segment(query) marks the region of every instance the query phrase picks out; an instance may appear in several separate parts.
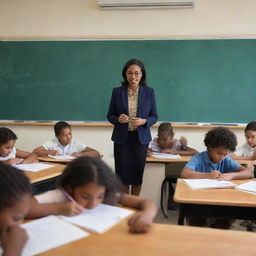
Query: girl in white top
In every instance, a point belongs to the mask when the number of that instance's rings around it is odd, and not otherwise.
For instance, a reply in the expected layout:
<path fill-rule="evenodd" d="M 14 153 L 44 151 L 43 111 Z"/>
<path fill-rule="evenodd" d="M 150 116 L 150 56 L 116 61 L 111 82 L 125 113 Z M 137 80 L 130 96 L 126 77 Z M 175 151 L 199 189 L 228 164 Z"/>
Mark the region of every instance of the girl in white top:
<path fill-rule="evenodd" d="M 236 160 L 256 160 L 256 121 L 255 121 L 248 123 L 245 129 L 245 135 L 247 143 L 239 147 L 235 152 L 231 154 L 231 157 Z M 248 164 L 247 167 L 252 171 L 254 171 L 254 166 Z"/>
<path fill-rule="evenodd" d="M 56 138 L 35 149 L 34 151 L 38 156 L 42 157 L 46 157 L 49 155 L 70 155 L 75 157 L 82 156 L 89 156 L 100 157 L 100 156 L 99 152 L 94 149 L 87 146 L 77 141 L 72 139 L 72 132 L 71 127 L 67 122 L 61 121 L 59 122 L 58 122 L 54 125 L 54 129 Z"/>
<path fill-rule="evenodd" d="M 156 206 L 151 201 L 135 196 L 122 193 L 123 188 L 115 175 L 111 170 L 101 159 L 90 157 L 79 157 L 71 162 L 65 169 L 59 180 L 59 189 L 49 191 L 35 197 L 32 204 L 28 217 L 42 217 L 50 214 L 72 216 L 82 213 L 85 208 L 90 209 L 94 208 L 101 203 L 114 204 L 120 204 L 127 207 L 132 207 L 140 210 L 129 219 L 128 223 L 131 232 L 139 233 L 148 232 L 152 223 L 157 210 Z"/>
<path fill-rule="evenodd" d="M 30 163 L 37 162 L 37 159 L 35 154 L 33 153 L 29 153 L 15 148 L 14 146 L 16 142 L 17 138 L 16 134 L 11 130 L 7 128 L 1 126 L 0 131 L 0 161 L 1 161 L 7 164 L 17 164 L 21 163 L 25 164 Z"/>

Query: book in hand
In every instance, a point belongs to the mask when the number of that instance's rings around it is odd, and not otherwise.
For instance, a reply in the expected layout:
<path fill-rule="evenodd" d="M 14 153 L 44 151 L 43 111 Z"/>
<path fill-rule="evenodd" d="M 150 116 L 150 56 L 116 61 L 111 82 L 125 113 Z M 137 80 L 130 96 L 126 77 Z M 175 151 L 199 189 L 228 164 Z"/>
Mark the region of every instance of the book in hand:
<path fill-rule="evenodd" d="M 246 182 L 236 186 L 235 188 L 239 190 L 251 193 L 256 194 L 256 181 L 250 181 Z"/>
<path fill-rule="evenodd" d="M 233 188 L 237 185 L 233 183 L 234 182 L 223 180 L 205 179 L 179 179 L 183 182 L 187 184 L 190 188 L 195 189 L 200 189 L 225 188 Z"/>

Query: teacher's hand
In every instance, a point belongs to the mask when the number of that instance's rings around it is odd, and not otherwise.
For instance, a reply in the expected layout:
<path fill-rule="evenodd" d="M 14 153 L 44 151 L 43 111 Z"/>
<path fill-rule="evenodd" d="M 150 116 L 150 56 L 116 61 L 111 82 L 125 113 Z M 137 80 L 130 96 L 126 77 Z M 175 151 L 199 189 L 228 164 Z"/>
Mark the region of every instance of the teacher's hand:
<path fill-rule="evenodd" d="M 140 126 L 145 124 L 146 123 L 146 119 L 138 118 L 132 118 L 131 123 L 131 125 L 135 128 L 139 127 Z"/>
<path fill-rule="evenodd" d="M 118 119 L 119 122 L 122 123 L 127 123 L 129 119 L 129 117 L 127 115 L 123 114 L 121 114 Z"/>

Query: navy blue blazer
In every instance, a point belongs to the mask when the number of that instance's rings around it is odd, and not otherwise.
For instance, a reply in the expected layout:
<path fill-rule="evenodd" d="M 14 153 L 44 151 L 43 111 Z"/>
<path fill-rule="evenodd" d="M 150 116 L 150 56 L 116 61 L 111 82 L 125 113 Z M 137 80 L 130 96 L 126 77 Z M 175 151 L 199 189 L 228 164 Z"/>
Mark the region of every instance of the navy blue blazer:
<path fill-rule="evenodd" d="M 111 139 L 117 144 L 124 144 L 126 140 L 128 132 L 128 125 L 126 122 L 125 124 L 119 123 L 118 118 L 120 114 L 124 114 L 128 115 L 128 97 L 127 86 L 119 86 L 121 87 L 113 88 L 112 95 L 108 112 L 107 117 L 110 123 L 112 123 L 114 126 L 113 134 Z M 142 145 L 146 145 L 151 141 L 151 137 L 150 128 L 156 122 L 158 117 L 157 113 L 156 106 L 154 91 L 152 88 L 144 86 L 139 86 L 138 101 L 137 117 L 142 118 L 148 120 L 145 124 L 137 128 L 139 140 Z"/>

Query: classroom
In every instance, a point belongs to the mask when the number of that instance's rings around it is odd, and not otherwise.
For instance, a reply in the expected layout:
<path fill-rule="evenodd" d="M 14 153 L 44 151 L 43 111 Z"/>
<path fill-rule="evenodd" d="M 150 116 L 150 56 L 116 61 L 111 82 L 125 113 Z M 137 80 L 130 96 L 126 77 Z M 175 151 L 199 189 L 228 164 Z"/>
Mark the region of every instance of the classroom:
<path fill-rule="evenodd" d="M 42 1 L 34 0 L 0 0 L 0 41 L 42 41 L 61 40 L 65 41 L 88 40 L 176 40 L 255 39 L 256 32 L 255 27 L 255 16 L 256 2 L 252 0 L 195 0 L 194 8 L 175 8 L 131 10 L 104 10 L 100 9 L 96 0 L 75 0 L 71 1 L 65 0 L 46 0 Z M 71 123 L 74 136 L 99 151 L 103 156 L 103 160 L 113 168 L 114 164 L 113 153 L 113 144 L 111 140 L 112 127 L 106 120 L 94 120 L 83 122 L 89 119 L 85 117 L 84 120 L 75 120 Z M 0 125 L 12 129 L 18 136 L 16 147 L 29 151 L 53 137 L 53 125 L 56 119 L 51 122 L 38 122 L 15 122 L 10 118 L 6 118 L 6 110 L 1 109 Z M 186 125 L 174 123 L 175 137 L 186 136 L 190 146 L 200 151 L 206 150 L 202 139 L 210 127 L 202 124 L 215 121 L 207 118 L 203 120 L 181 120 L 187 122 L 201 122 L 196 125 Z M 162 182 L 164 175 L 164 166 L 154 163 L 147 163 L 145 169 L 146 184 L 143 186 L 141 196 L 148 197 L 159 204 L 159 193 L 153 194 L 151 190 L 153 182 Z M 237 135 L 238 145 L 244 144 L 244 128 L 246 123 L 251 121 L 238 116 L 238 120 L 216 120 L 222 123 L 239 123 L 239 125 L 228 127 Z M 108 76 L 103 79 L 109 89 L 107 103 L 110 98 L 111 88 L 117 87 L 121 79 L 121 66 L 119 70 L 113 72 L 120 75 L 120 77 L 116 77 L 116 84 L 108 84 Z M 2 88 L 1 83 L 4 83 L 4 69 L 0 51 L 0 92 Z M 157 124 L 151 129 L 152 137 L 157 135 Z M 149 84 L 156 92 L 158 84 Z M 106 104 L 105 111 L 102 115 L 106 116 L 108 107 Z M 157 120 L 175 122 L 180 120 L 170 120 Z M 247 96 L 241 96 L 244 100 Z M 161 76 L 156 79 L 161 80 Z M 159 97 L 157 101 L 162 101 Z"/>

